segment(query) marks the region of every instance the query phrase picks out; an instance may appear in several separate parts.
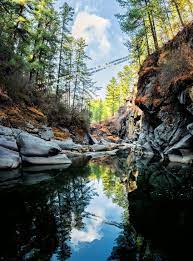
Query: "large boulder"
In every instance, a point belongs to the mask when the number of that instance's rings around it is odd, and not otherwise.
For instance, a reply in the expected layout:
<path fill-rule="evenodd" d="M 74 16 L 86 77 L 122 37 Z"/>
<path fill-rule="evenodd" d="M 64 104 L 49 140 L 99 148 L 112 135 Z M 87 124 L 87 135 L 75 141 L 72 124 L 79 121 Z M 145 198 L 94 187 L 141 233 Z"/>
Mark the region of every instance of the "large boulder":
<path fill-rule="evenodd" d="M 15 138 L 11 136 L 6 136 L 0 135 L 0 146 L 14 151 L 18 151 L 18 148 Z"/>
<path fill-rule="evenodd" d="M 178 149 L 171 151 L 168 153 L 168 157 L 170 161 L 171 162 L 175 162 L 185 164 L 183 163 L 189 164 L 193 163 L 193 153 L 188 150 L 184 149 Z"/>
<path fill-rule="evenodd" d="M 5 127 L 4 126 L 0 126 L 0 135 L 8 136 L 12 136 L 13 134 L 13 132 L 11 128 Z"/>
<path fill-rule="evenodd" d="M 0 147 L 0 169 L 13 169 L 17 168 L 20 164 L 21 163 L 21 159 L 19 153 L 2 147 Z"/>
<path fill-rule="evenodd" d="M 72 163 L 70 159 L 64 154 L 60 154 L 55 156 L 49 157 L 28 157 L 24 156 L 22 157 L 22 161 L 27 164 L 34 165 L 55 165 L 66 164 L 70 165 Z"/>
<path fill-rule="evenodd" d="M 45 157 L 52 156 L 56 155 L 61 152 L 61 148 L 55 143 L 46 141 L 44 140 L 29 134 L 21 133 L 17 138 L 17 143 L 21 154 L 25 156 L 32 157 Z"/>

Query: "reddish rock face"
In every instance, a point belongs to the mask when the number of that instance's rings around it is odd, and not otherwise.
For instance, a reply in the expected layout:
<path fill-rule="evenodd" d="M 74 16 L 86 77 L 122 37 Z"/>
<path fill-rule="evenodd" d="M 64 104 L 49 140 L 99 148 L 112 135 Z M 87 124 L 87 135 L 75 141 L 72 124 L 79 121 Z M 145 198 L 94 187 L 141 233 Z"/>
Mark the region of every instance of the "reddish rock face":
<path fill-rule="evenodd" d="M 193 150 L 193 141 L 192 136 L 185 145 L 181 140 L 186 136 L 190 134 L 190 132 L 187 128 L 188 124 L 193 123 L 193 22 L 180 32 L 179 32 L 173 40 L 169 42 L 161 49 L 159 53 L 154 53 L 147 58 L 141 67 L 139 74 L 138 91 L 135 103 L 144 111 L 143 130 L 139 138 L 139 142 L 142 144 L 149 142 L 152 148 L 157 151 L 167 153 L 172 153 L 174 149 L 179 151 L 177 153 L 182 153 L 181 149 L 186 150 Z"/>

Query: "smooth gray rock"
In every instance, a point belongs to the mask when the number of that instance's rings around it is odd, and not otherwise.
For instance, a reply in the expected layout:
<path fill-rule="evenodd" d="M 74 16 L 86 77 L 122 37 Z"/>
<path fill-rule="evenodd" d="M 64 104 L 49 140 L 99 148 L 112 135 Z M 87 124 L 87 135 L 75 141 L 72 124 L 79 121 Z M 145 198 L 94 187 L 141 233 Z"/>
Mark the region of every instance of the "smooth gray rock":
<path fill-rule="evenodd" d="M 100 144 L 102 145 L 96 144 L 94 145 L 93 145 L 89 148 L 91 148 L 91 151 L 96 152 L 104 151 L 108 151 L 109 150 L 109 146 L 105 145 Z"/>
<path fill-rule="evenodd" d="M 4 126 L 0 126 L 0 135 L 8 136 L 12 136 L 13 134 L 13 132 L 11 128 L 5 127 Z"/>
<path fill-rule="evenodd" d="M 28 133 L 20 129 L 13 128 L 12 131 L 12 135 L 16 138 L 22 133 L 27 134 L 28 134 Z"/>
<path fill-rule="evenodd" d="M 172 162 L 180 163 L 185 164 L 191 164 L 193 161 L 193 153 L 192 153 L 188 150 L 179 150 L 179 151 L 181 155 L 172 154 L 168 154 L 169 161 Z"/>
<path fill-rule="evenodd" d="M 39 134 L 40 138 L 46 140 L 46 141 L 50 141 L 54 136 L 54 134 L 52 130 L 52 128 L 48 127 L 44 127 L 44 128 L 40 130 Z"/>
<path fill-rule="evenodd" d="M 174 150 L 181 149 L 188 149 L 190 146 L 193 140 L 193 138 L 191 134 L 188 134 L 185 136 L 178 142 L 173 146 L 164 152 L 166 154 L 172 154 L 170 153 Z"/>
<path fill-rule="evenodd" d="M 150 142 L 146 142 L 142 147 L 143 153 L 148 156 L 153 156 L 154 154 L 153 150 L 150 144 L 148 143 Z"/>
<path fill-rule="evenodd" d="M 20 164 L 21 163 L 21 159 L 18 152 L 12 151 L 8 149 L 1 147 L 0 148 L 0 169 L 13 169 L 17 168 Z"/>
<path fill-rule="evenodd" d="M 52 156 L 56 155 L 61 152 L 61 148 L 55 143 L 46 141 L 44 140 L 29 134 L 21 133 L 17 138 L 17 143 L 20 150 L 20 153 L 25 156 L 34 157 L 45 157 Z"/>
<path fill-rule="evenodd" d="M 104 151 L 108 151 L 113 150 L 119 147 L 119 145 L 114 143 L 108 142 L 102 142 L 105 144 L 95 144 L 90 147 L 91 151 L 96 152 Z"/>
<path fill-rule="evenodd" d="M 0 146 L 1 146 L 8 149 L 15 151 L 18 151 L 18 148 L 15 138 L 11 136 L 2 136 L 1 134 L 0 139 Z"/>
<path fill-rule="evenodd" d="M 72 163 L 70 159 L 64 154 L 60 154 L 55 156 L 49 157 L 29 157 L 23 156 L 22 159 L 23 162 L 32 165 L 55 165 L 64 164 L 68 164 L 70 165 Z"/>
<path fill-rule="evenodd" d="M 83 147 L 79 144 L 74 143 L 72 140 L 73 139 L 68 139 L 64 141 L 56 140 L 52 140 L 52 142 L 53 142 L 59 146 L 62 150 L 71 150 L 80 151 L 82 148 Z"/>
<path fill-rule="evenodd" d="M 146 133 L 141 133 L 139 134 L 138 143 L 142 145 L 146 143 L 147 139 L 146 140 L 147 136 L 144 134 Z"/>
<path fill-rule="evenodd" d="M 64 150 L 63 152 L 67 157 L 71 159 L 75 158 L 83 156 L 82 155 L 82 153 L 76 151 Z"/>
<path fill-rule="evenodd" d="M 190 123 L 187 127 L 187 129 L 192 136 L 193 134 L 193 123 Z"/>
<path fill-rule="evenodd" d="M 104 151 L 92 152 L 88 152 L 84 154 L 86 157 L 90 157 L 93 158 L 93 159 L 102 157 L 107 156 L 116 156 L 116 155 L 118 151 L 118 149 L 114 149 L 116 150 L 108 151 Z"/>

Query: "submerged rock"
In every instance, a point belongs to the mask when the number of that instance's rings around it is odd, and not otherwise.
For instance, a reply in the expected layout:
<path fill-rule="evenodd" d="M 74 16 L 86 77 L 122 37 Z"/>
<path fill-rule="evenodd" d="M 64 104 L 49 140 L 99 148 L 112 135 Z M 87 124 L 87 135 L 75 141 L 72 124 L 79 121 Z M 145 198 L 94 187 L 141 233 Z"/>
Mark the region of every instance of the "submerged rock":
<path fill-rule="evenodd" d="M 16 179 L 19 179 L 17 178 L 21 177 L 21 173 L 20 170 L 16 169 L 12 170 L 7 170 L 5 171 L 1 170 L 0 173 L 0 183 L 6 182 L 9 181 Z"/>
<path fill-rule="evenodd" d="M 53 178 L 52 176 L 48 174 L 43 172 L 44 173 L 25 173 L 24 171 L 23 176 L 23 184 L 26 185 L 35 185 L 41 182 L 44 182 L 49 180 Z"/>

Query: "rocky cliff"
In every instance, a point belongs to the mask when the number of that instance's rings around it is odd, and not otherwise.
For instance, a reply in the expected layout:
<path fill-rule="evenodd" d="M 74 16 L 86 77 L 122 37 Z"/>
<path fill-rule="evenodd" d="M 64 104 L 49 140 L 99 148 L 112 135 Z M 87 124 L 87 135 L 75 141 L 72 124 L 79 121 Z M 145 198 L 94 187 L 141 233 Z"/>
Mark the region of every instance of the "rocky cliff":
<path fill-rule="evenodd" d="M 159 53 L 154 53 L 146 59 L 141 67 L 139 74 L 138 91 L 136 99 L 136 103 L 142 110 L 144 114 L 141 133 L 138 142 L 147 150 L 162 155 L 164 154 L 168 156 L 171 161 L 188 162 L 192 162 L 193 158 L 193 23 L 192 22 L 176 35 L 174 39 L 170 41 L 161 48 Z"/>

